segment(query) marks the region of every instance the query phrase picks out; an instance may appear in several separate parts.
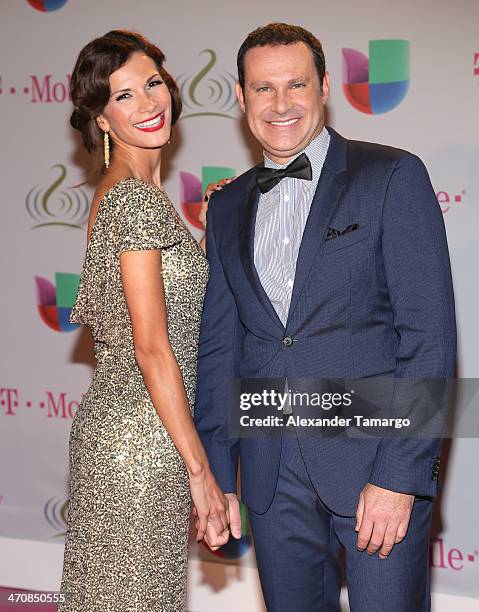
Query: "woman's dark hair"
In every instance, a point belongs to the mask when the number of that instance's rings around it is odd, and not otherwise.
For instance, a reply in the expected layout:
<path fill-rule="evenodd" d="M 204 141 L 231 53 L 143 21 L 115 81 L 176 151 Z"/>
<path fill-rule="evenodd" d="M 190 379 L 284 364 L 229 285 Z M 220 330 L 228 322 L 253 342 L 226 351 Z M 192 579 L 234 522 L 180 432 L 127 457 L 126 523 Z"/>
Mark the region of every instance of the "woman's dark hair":
<path fill-rule="evenodd" d="M 113 30 L 87 44 L 80 52 L 73 71 L 70 86 L 71 97 L 74 107 L 70 120 L 71 125 L 81 132 L 83 142 L 88 152 L 92 152 L 101 145 L 103 138 L 103 133 L 97 124 L 96 119 L 103 111 L 109 100 L 111 94 L 109 82 L 110 75 L 124 65 L 134 52 L 142 52 L 154 61 L 162 78 L 169 90 L 172 100 L 172 125 L 178 120 L 182 109 L 182 104 L 178 88 L 172 77 L 163 67 L 165 56 L 162 51 L 144 37 L 137 33 L 120 30 Z"/>
<path fill-rule="evenodd" d="M 243 92 L 245 83 L 244 64 L 244 59 L 247 51 L 252 48 L 262 46 L 271 46 L 295 44 L 299 42 L 303 42 L 311 49 L 314 61 L 317 71 L 321 89 L 326 70 L 324 54 L 320 41 L 310 32 L 302 27 L 283 23 L 272 23 L 250 32 L 242 44 L 238 52 L 237 59 L 238 79 Z"/>

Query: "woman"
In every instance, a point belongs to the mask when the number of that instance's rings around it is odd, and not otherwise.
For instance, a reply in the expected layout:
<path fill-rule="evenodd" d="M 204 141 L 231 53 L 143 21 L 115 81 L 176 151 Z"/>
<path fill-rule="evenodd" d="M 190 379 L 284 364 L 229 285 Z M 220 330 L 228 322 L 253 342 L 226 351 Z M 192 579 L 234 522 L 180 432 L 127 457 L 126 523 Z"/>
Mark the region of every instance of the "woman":
<path fill-rule="evenodd" d="M 72 75 L 71 94 L 75 109 L 70 120 L 81 132 L 85 146 L 91 152 L 103 146 L 106 169 L 93 199 L 88 228 L 89 239 L 77 297 L 70 320 L 92 327 L 97 363 L 92 383 L 73 421 L 70 442 L 70 500 L 62 585 L 68 601 L 59 610 L 92 612 L 185 611 L 188 532 L 191 498 L 197 518 L 198 541 L 210 533 L 227 541 L 229 532 L 227 503 L 214 478 L 192 420 L 196 377 L 196 355 L 202 305 L 209 269 L 202 250 L 181 221 L 161 186 L 161 153 L 182 108 L 176 84 L 163 67 L 164 54 L 139 34 L 115 30 L 88 44 L 80 53 Z"/>

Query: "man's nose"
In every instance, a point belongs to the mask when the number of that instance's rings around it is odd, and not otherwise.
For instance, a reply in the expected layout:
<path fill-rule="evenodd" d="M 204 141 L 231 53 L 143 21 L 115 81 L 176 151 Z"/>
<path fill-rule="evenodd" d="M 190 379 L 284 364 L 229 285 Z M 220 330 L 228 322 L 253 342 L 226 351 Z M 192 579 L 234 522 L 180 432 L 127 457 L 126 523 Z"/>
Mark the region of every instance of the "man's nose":
<path fill-rule="evenodd" d="M 283 114 L 287 113 L 291 106 L 291 104 L 288 91 L 286 90 L 278 89 L 276 92 L 273 103 L 272 110 L 279 114 Z"/>

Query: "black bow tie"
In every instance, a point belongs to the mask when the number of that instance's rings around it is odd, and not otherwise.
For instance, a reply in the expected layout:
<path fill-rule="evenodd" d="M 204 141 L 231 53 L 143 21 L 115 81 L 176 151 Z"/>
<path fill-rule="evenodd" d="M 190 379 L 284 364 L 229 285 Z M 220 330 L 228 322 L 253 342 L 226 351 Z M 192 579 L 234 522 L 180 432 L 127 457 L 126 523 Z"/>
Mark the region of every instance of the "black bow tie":
<path fill-rule="evenodd" d="M 283 178 L 287 177 L 298 178 L 308 180 L 312 180 L 312 170 L 310 161 L 306 154 L 303 153 L 295 159 L 286 167 L 277 169 L 264 167 L 258 167 L 256 170 L 256 181 L 261 193 L 266 193 L 279 183 Z"/>

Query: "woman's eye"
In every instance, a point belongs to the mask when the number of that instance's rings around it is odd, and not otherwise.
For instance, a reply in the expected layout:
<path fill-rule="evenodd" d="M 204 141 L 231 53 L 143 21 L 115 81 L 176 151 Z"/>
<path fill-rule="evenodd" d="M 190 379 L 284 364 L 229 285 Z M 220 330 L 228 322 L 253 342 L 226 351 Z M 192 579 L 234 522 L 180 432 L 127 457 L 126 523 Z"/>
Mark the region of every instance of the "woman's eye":
<path fill-rule="evenodd" d="M 116 101 L 120 101 L 127 98 L 130 95 L 127 93 L 123 93 L 125 94 L 122 94 L 116 98 Z"/>
<path fill-rule="evenodd" d="M 163 84 L 163 81 L 159 79 L 157 80 L 151 81 L 148 85 L 150 88 L 155 86 Z"/>

